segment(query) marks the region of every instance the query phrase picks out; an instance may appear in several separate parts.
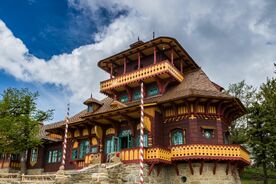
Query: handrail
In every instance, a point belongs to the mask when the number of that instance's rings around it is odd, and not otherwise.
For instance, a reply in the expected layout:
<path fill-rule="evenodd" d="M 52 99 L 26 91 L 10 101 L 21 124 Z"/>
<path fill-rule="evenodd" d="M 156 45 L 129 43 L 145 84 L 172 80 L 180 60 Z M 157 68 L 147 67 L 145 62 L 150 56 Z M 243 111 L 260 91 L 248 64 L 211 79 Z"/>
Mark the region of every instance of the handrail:
<path fill-rule="evenodd" d="M 238 145 L 221 145 L 223 144 L 218 145 L 212 144 L 214 145 L 206 144 L 190 144 L 188 145 L 178 145 L 172 146 L 168 149 L 169 148 L 154 147 L 144 148 L 144 158 L 146 162 L 162 162 L 167 163 L 173 160 L 178 160 L 195 159 L 199 158 L 208 159 L 233 160 L 240 160 L 246 162 L 248 165 L 250 162 L 250 158 L 249 154 L 242 146 Z M 126 149 L 121 150 L 121 160 L 124 162 L 135 162 L 139 161 L 139 148 L 132 148 Z"/>
<path fill-rule="evenodd" d="M 150 75 L 156 75 L 160 73 L 164 73 L 166 71 L 170 72 L 177 80 L 181 81 L 183 80 L 183 76 L 178 69 L 173 66 L 168 60 L 164 60 L 164 61 L 136 70 L 119 76 L 114 77 L 116 78 L 106 80 L 101 82 L 100 84 L 101 88 L 101 90 L 106 90 L 104 89 L 112 88 L 113 85 L 118 86 L 122 85 L 125 83 L 130 82 L 134 82 L 140 79 L 142 79 L 147 77 Z"/>

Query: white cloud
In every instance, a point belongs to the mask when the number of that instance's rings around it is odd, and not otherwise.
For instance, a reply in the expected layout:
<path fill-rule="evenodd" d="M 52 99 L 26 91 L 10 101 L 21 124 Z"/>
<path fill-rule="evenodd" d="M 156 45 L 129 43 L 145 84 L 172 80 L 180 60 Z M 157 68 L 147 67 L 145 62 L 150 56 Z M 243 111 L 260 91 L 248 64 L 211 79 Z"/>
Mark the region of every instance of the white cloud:
<path fill-rule="evenodd" d="M 179 40 L 196 61 L 214 81 L 226 87 L 230 83 L 236 82 L 245 79 L 256 86 L 265 81 L 266 77 L 273 74 L 272 64 L 276 57 L 275 46 L 266 44 L 268 42 L 275 42 L 275 31 L 270 17 L 269 21 L 265 18 L 267 7 L 264 1 L 182 1 L 150 1 L 142 0 L 138 1 L 116 0 L 111 2 L 99 0 L 95 1 L 84 0 L 84 1 L 69 0 L 69 6 L 91 14 L 91 19 L 95 21 L 95 13 L 99 7 L 103 7 L 112 12 L 127 10 L 127 14 L 116 18 L 113 22 L 94 35 L 96 43 L 80 47 L 72 51 L 72 53 L 53 56 L 50 60 L 46 61 L 29 54 L 28 50 L 22 41 L 16 38 L 0 19 L 0 68 L 20 80 L 31 82 L 48 83 L 63 86 L 72 93 L 71 100 L 72 106 L 79 110 L 82 102 L 91 92 L 98 98 L 104 97 L 98 93 L 100 81 L 107 79 L 108 75 L 97 67 L 98 61 L 114 53 L 127 48 L 130 43 L 136 40 L 138 36 L 145 40 L 150 39 L 154 30 L 158 36 L 164 35 L 171 36 Z"/>

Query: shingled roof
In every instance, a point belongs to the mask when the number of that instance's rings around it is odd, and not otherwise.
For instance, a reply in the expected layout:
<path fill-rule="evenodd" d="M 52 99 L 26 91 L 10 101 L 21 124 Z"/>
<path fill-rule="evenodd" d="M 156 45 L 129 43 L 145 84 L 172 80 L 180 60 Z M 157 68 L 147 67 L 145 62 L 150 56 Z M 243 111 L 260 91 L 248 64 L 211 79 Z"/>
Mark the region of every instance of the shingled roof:
<path fill-rule="evenodd" d="M 233 97 L 223 93 L 215 86 L 213 82 L 211 82 L 207 75 L 200 69 L 195 69 L 197 70 L 190 71 L 186 73 L 184 73 L 184 79 L 179 85 L 175 86 L 170 89 L 162 96 L 158 99 L 158 102 L 168 101 L 174 99 L 191 96 L 209 97 L 220 98 L 233 98 Z"/>
<path fill-rule="evenodd" d="M 222 92 L 208 77 L 201 69 L 197 69 L 184 73 L 184 80 L 179 84 L 170 88 L 165 94 L 147 98 L 145 99 L 145 103 L 162 103 L 182 98 L 195 96 L 200 97 L 215 98 L 220 99 L 224 98 L 225 99 L 237 99 L 233 97 Z M 111 106 L 114 101 L 112 98 L 107 97 L 100 101 L 99 102 L 103 105 L 93 112 L 89 112 L 85 109 L 75 115 L 69 119 L 69 124 L 85 120 L 81 117 L 95 115 L 107 112 L 130 107 L 140 105 L 140 101 L 139 100 L 126 103 L 126 106 Z M 65 123 L 65 121 L 61 121 L 49 125 L 45 125 L 45 129 L 54 129 L 63 126 Z"/>

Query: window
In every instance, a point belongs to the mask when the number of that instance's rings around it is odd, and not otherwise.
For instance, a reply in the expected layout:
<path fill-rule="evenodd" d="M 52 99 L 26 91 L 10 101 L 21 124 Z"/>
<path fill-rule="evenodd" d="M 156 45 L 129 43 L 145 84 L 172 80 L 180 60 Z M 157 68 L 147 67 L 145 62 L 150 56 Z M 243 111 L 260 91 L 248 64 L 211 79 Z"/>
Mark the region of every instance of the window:
<path fill-rule="evenodd" d="M 134 90 L 133 96 L 133 100 L 137 100 L 141 98 L 141 95 L 140 90 L 136 90 L 135 92 Z"/>
<path fill-rule="evenodd" d="M 52 159 L 52 151 L 49 151 L 48 154 L 48 163 L 51 163 Z"/>
<path fill-rule="evenodd" d="M 90 152 L 90 148 L 89 141 L 87 140 L 83 140 L 80 145 L 80 151 L 79 158 L 81 158 L 81 159 L 85 157 L 85 155 L 89 153 Z"/>
<path fill-rule="evenodd" d="M 120 96 L 120 102 L 124 102 L 122 103 L 128 102 L 128 96 L 127 95 L 124 95 Z"/>
<path fill-rule="evenodd" d="M 148 88 L 147 92 L 147 96 L 153 96 L 158 94 L 159 92 L 158 87 L 156 86 L 152 86 Z"/>
<path fill-rule="evenodd" d="M 37 148 L 33 148 L 32 150 L 31 148 L 31 162 L 37 162 L 38 156 L 38 149 Z"/>
<path fill-rule="evenodd" d="M 98 151 L 97 146 L 93 146 L 92 148 L 91 146 L 91 153 L 97 153 Z"/>
<path fill-rule="evenodd" d="M 88 109 L 87 110 L 88 112 L 92 112 L 93 111 L 93 107 L 90 103 L 90 105 L 88 105 Z"/>
<path fill-rule="evenodd" d="M 58 162 L 61 162 L 62 160 L 62 151 L 60 149 L 58 152 Z"/>
<path fill-rule="evenodd" d="M 47 158 L 48 163 L 54 163 L 61 162 L 62 154 L 61 150 L 52 150 L 48 152 L 48 160 Z"/>
<path fill-rule="evenodd" d="M 202 131 L 203 136 L 207 139 L 211 139 L 214 135 L 214 133 L 213 129 L 203 129 L 203 133 Z"/>
<path fill-rule="evenodd" d="M 57 158 L 58 152 L 59 151 L 55 150 L 52 152 L 52 163 L 56 163 L 57 162 Z"/>
<path fill-rule="evenodd" d="M 76 160 L 78 157 L 78 150 L 77 149 L 73 149 L 72 152 L 72 160 Z"/>
<path fill-rule="evenodd" d="M 144 143 L 144 147 L 148 147 L 148 135 L 146 132 L 143 137 Z M 138 134 L 137 137 L 136 142 L 137 140 L 137 147 L 140 147 L 140 134 Z"/>
<path fill-rule="evenodd" d="M 171 141 L 172 145 L 179 145 L 184 144 L 184 141 L 183 130 L 179 129 L 175 130 L 174 130 L 171 135 Z"/>

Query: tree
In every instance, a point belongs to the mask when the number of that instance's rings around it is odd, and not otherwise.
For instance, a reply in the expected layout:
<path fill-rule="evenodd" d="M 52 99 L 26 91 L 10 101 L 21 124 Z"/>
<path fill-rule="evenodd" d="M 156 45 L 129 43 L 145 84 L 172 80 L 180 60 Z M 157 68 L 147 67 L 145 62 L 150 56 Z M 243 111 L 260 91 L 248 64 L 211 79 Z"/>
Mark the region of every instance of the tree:
<path fill-rule="evenodd" d="M 52 116 L 53 110 L 42 111 L 38 109 L 36 101 L 38 97 L 38 93 L 33 93 L 27 89 L 21 89 L 9 88 L 2 93 L 2 98 L 0 102 L 0 152 L 7 154 L 20 154 L 21 168 L 21 172 L 24 173 L 26 172 L 26 166 L 27 150 L 36 147 L 40 145 L 40 139 L 39 135 L 40 123 L 45 120 L 50 119 Z"/>
<path fill-rule="evenodd" d="M 246 84 L 244 80 L 242 81 L 234 84 L 230 84 L 226 93 L 237 98 L 239 98 L 247 110 L 252 104 L 256 99 L 256 88 L 250 85 Z M 235 144 L 241 144 L 246 143 L 247 138 L 246 134 L 247 120 L 247 116 L 249 115 L 245 115 L 232 122 L 232 123 L 230 127 L 231 142 Z"/>
<path fill-rule="evenodd" d="M 268 79 L 265 84 L 261 85 L 260 90 L 257 97 L 257 101 L 253 103 L 253 104 L 249 109 L 248 130 L 247 134 L 249 139 L 248 141 L 249 145 L 252 149 L 253 158 L 257 165 L 261 165 L 263 169 L 264 181 L 265 184 L 268 183 L 268 177 L 267 170 L 270 164 L 275 163 L 276 143 L 276 84 L 276 78 Z"/>

